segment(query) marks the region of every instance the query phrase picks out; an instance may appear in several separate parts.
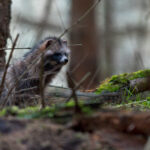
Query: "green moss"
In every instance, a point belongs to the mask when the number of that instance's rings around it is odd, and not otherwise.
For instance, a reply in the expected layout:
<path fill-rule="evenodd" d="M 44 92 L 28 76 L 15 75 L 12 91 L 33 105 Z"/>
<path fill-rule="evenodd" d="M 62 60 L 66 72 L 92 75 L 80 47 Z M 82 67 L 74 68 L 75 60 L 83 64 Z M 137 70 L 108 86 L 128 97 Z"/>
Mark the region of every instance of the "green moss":
<path fill-rule="evenodd" d="M 4 108 L 4 109 L 0 111 L 0 117 L 9 116 L 14 116 L 20 118 L 30 119 L 41 118 L 55 118 L 57 116 L 62 116 L 66 114 L 67 114 L 67 110 L 69 107 L 69 109 L 74 111 L 75 102 L 72 100 L 67 103 L 56 104 L 51 106 L 48 106 L 43 109 L 42 110 L 39 106 L 23 108 L 22 109 L 15 106 Z M 84 112 L 82 113 L 88 114 L 86 113 L 90 114 L 92 112 L 90 108 L 84 105 L 83 101 L 79 101 L 79 106 L 80 106 L 82 111 Z"/>
<path fill-rule="evenodd" d="M 104 91 L 107 92 L 114 92 L 118 90 L 119 90 L 120 86 L 117 84 L 115 85 L 109 82 L 107 83 L 101 84 L 100 86 L 96 91 L 97 95 L 98 94 Z"/>
<path fill-rule="evenodd" d="M 138 78 L 142 78 L 150 76 L 150 69 L 145 69 L 147 70 L 139 70 L 139 71 L 128 74 L 128 79 L 131 80 Z"/>
<path fill-rule="evenodd" d="M 72 100 L 70 100 L 70 101 L 66 103 L 66 107 L 74 107 L 75 106 L 75 102 Z"/>
<path fill-rule="evenodd" d="M 4 109 L 0 111 L 0 117 L 3 116 L 7 115 L 6 114 L 6 109 Z"/>
<path fill-rule="evenodd" d="M 9 107 L 4 109 L 0 111 L 0 117 L 3 116 L 16 116 L 16 117 L 29 119 L 34 118 L 52 117 L 53 117 L 56 112 L 57 112 L 57 108 L 53 107 L 55 106 L 49 107 L 45 107 L 44 109 L 40 109 L 40 107 L 28 107 L 24 109 L 19 109 L 18 107 L 14 106 L 13 107 Z"/>
<path fill-rule="evenodd" d="M 130 73 L 126 73 L 118 75 L 114 75 L 110 78 L 106 80 L 97 88 L 96 93 L 99 94 L 103 92 L 115 92 L 120 90 L 124 87 L 127 87 L 130 80 L 133 80 L 138 78 L 142 78 L 150 76 L 150 69 L 145 69 L 147 70 L 140 70 L 136 72 Z"/>

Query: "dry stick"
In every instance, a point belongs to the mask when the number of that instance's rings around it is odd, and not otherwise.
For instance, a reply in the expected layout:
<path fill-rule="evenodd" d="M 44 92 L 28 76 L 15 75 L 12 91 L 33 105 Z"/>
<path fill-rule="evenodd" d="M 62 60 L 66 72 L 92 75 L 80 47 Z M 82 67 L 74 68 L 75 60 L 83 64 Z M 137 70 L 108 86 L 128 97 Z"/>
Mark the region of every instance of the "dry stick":
<path fill-rule="evenodd" d="M 71 91 L 72 89 L 72 96 L 75 102 L 75 112 L 77 113 L 81 112 L 78 101 L 78 98 L 76 94 L 76 89 L 74 88 L 75 86 L 75 84 L 72 79 L 70 74 L 67 72 L 67 74 L 72 86 Z"/>
<path fill-rule="evenodd" d="M 0 97 L 4 86 L 4 85 L 7 73 L 8 68 L 12 57 L 13 55 L 14 50 L 18 39 L 19 38 L 19 34 L 18 33 L 13 44 L 9 57 L 6 65 L 4 71 L 2 78 L 1 84 L 0 87 Z"/>
<path fill-rule="evenodd" d="M 15 48 L 13 49 L 18 50 L 27 49 L 28 50 L 32 48 L 30 47 L 23 47 L 25 48 L 22 47 L 20 48 Z M 0 49 L 0 51 L 7 50 L 12 50 L 12 48 L 4 48 Z"/>
<path fill-rule="evenodd" d="M 86 74 L 80 81 L 80 82 L 72 89 L 76 91 L 81 85 L 89 76 L 91 73 L 90 72 Z M 68 102 L 73 96 L 73 92 L 68 99 L 65 101 Z"/>
<path fill-rule="evenodd" d="M 88 8 L 86 12 L 73 24 L 68 28 L 65 30 L 64 31 L 59 37 L 61 38 L 62 37 L 67 33 L 73 29 L 71 28 L 73 28 L 77 25 L 82 21 L 83 21 L 86 16 L 101 2 L 101 0 L 97 0 L 90 8 Z"/>
<path fill-rule="evenodd" d="M 37 86 L 34 86 L 34 87 L 23 89 L 20 90 L 14 93 L 19 94 L 23 92 L 28 92 L 26 91 L 30 92 L 29 91 L 37 89 Z"/>
<path fill-rule="evenodd" d="M 65 24 L 62 18 L 62 15 L 60 11 L 59 12 L 59 8 L 57 4 L 57 1 L 54 1 L 57 11 L 59 18 L 60 18 L 63 29 L 64 31 L 65 27 Z"/>
<path fill-rule="evenodd" d="M 40 75 L 40 92 L 41 100 L 42 108 L 45 108 L 45 104 L 44 93 L 44 75 L 43 77 L 44 73 L 44 68 L 43 70 L 44 62 L 44 53 L 42 52 L 41 58 L 41 62 Z"/>
<path fill-rule="evenodd" d="M 82 61 L 81 59 L 80 61 L 75 67 L 75 69 L 74 67 L 72 71 L 69 72 L 74 73 L 81 65 L 81 63 L 82 65 L 84 61 L 85 61 L 89 54 L 87 54 L 83 57 Z"/>
<path fill-rule="evenodd" d="M 19 47 L 21 48 L 17 47 L 19 48 L 15 48 L 15 50 L 29 50 L 33 48 L 31 47 Z M 83 45 L 81 44 L 70 44 L 72 45 L 68 45 L 68 47 L 81 46 Z M 8 47 L 10 48 L 1 48 L 0 51 L 7 50 L 12 50 L 12 48 Z"/>
<path fill-rule="evenodd" d="M 94 79 L 95 79 L 97 74 L 99 73 L 100 67 L 98 67 L 95 72 L 93 76 L 92 77 L 92 78 L 86 88 L 86 90 L 88 90 L 90 86 L 94 81 Z"/>

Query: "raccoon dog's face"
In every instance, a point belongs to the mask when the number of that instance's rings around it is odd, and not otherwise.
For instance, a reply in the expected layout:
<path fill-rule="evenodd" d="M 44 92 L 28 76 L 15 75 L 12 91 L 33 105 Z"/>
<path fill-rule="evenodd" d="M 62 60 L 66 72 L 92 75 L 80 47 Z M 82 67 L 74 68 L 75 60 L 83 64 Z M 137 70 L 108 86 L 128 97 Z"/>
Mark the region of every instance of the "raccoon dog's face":
<path fill-rule="evenodd" d="M 44 70 L 47 71 L 51 71 L 52 69 L 58 71 L 56 70 L 60 70 L 62 66 L 66 64 L 68 61 L 68 56 L 70 52 L 69 48 L 67 46 L 67 42 L 62 40 L 58 38 L 50 38 L 48 39 L 42 44 L 41 49 L 43 45 L 44 51 Z"/>

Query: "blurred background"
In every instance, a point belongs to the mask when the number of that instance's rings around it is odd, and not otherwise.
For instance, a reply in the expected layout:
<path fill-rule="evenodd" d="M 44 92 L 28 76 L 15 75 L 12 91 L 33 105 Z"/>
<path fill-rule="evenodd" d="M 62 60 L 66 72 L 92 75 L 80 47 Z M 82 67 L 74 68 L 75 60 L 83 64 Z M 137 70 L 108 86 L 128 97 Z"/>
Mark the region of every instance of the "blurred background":
<path fill-rule="evenodd" d="M 71 59 L 69 64 L 65 67 L 62 70 L 51 84 L 66 87 L 67 85 L 66 69 L 68 69 L 74 81 L 77 83 L 83 78 L 83 76 L 89 72 L 91 73 L 89 77 L 82 86 L 83 89 L 90 89 L 94 88 L 103 80 L 111 75 L 136 71 L 141 69 L 150 68 L 150 21 L 150 0 L 102 0 L 92 12 L 80 23 L 64 36 L 63 39 L 69 40 L 68 44 L 71 50 Z M 48 36 L 58 36 L 66 29 L 74 23 L 89 7 L 96 2 L 93 0 L 38 0 L 12 0 L 12 18 L 10 27 L 12 39 L 14 39 L 17 33 L 20 33 L 20 38 L 17 47 L 31 47 L 41 39 Z M 15 50 L 14 59 L 19 59 L 29 50 Z M 11 47 L 11 40 L 8 40 L 8 47 Z"/>

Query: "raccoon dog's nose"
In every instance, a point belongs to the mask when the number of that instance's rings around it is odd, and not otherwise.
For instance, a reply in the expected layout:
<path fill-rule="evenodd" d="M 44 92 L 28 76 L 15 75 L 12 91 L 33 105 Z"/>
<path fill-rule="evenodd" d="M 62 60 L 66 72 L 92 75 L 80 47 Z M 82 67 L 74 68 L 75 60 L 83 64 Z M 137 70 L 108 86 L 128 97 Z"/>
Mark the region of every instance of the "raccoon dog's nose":
<path fill-rule="evenodd" d="M 68 59 L 65 59 L 64 61 L 65 65 L 68 61 Z"/>
<path fill-rule="evenodd" d="M 61 60 L 59 61 L 62 63 L 66 64 L 68 62 L 68 58 L 66 56 L 62 56 Z"/>

